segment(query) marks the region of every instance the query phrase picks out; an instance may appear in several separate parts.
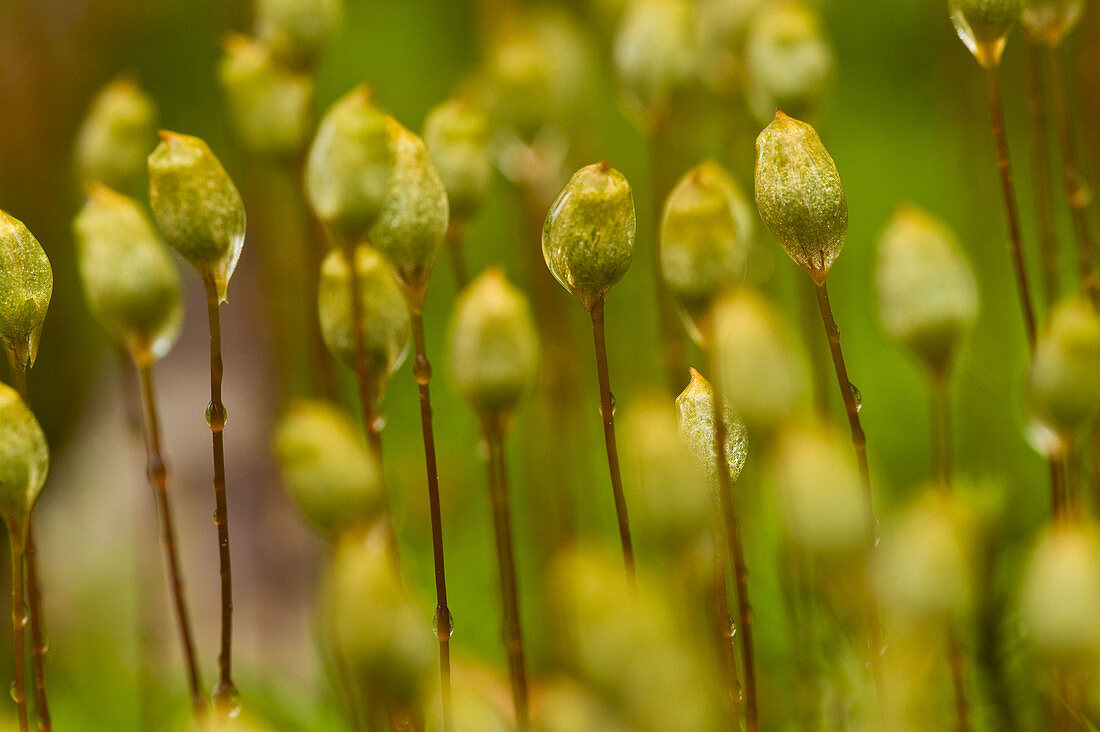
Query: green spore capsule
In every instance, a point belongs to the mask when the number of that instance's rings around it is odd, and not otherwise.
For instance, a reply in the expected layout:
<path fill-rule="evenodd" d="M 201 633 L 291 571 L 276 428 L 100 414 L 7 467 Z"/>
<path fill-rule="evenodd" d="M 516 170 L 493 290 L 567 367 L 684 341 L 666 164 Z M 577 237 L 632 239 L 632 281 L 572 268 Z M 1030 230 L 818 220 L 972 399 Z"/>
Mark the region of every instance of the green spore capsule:
<path fill-rule="evenodd" d="M 693 367 L 690 371 L 690 382 L 683 392 L 675 399 L 681 436 L 701 467 L 708 475 L 712 483 L 716 483 L 718 478 L 716 471 L 717 455 L 714 414 L 714 392 L 710 383 Z M 726 455 L 731 482 L 736 482 L 744 466 L 747 455 L 747 433 L 745 425 L 740 416 L 730 408 L 729 403 L 723 403 L 723 419 L 727 432 Z"/>
<path fill-rule="evenodd" d="M 53 290 L 53 275 L 50 263 L 41 245 L 22 222 L 0 210 L 0 340 L 14 361 L 14 367 L 22 371 L 34 365 L 40 341 L 41 333 Z"/>
<path fill-rule="evenodd" d="M 392 376 L 405 360 L 409 350 L 411 333 L 409 309 L 392 267 L 381 254 L 361 244 L 355 251 L 360 298 L 365 328 L 365 349 L 371 375 L 374 380 L 372 398 L 378 399 L 383 395 Z M 354 315 L 352 309 L 350 272 L 346 251 L 332 250 L 323 261 L 319 285 L 318 308 L 322 335 L 330 351 L 350 368 L 355 370 L 357 354 Z"/>
<path fill-rule="evenodd" d="M 815 118 L 833 78 L 835 63 L 832 51 L 826 41 L 818 18 L 810 9 L 798 2 L 783 2 L 764 9 L 758 13 L 751 26 L 746 40 L 745 57 L 747 94 L 752 111 L 761 122 L 768 122 L 779 108 L 798 119 Z"/>
<path fill-rule="evenodd" d="M 183 314 L 178 273 L 175 264 L 148 217 L 135 201 L 102 185 L 95 185 L 89 191 L 88 199 L 74 221 L 73 228 L 77 246 L 79 273 L 89 308 L 110 333 L 124 346 L 139 365 L 147 365 L 162 357 L 170 350 L 178 335 Z"/>
<path fill-rule="evenodd" d="M 879 239 L 876 269 L 876 285 L 879 313 L 887 333 L 913 351 L 934 374 L 942 374 L 965 334 L 974 326 L 979 312 L 979 295 L 975 276 L 952 232 L 943 224 L 915 207 L 907 206 L 897 212 Z"/>
<path fill-rule="evenodd" d="M 1079 24 L 1085 10 L 1085 0 L 1025 0 L 1021 19 L 1028 32 L 1052 48 L 1058 47 L 1067 35 Z"/>
<path fill-rule="evenodd" d="M 533 383 L 537 371 L 538 340 L 527 299 L 508 282 L 501 270 L 492 267 L 475 280 L 458 298 L 449 334 L 449 366 L 459 391 L 478 413 L 487 419 L 507 416 L 514 410 L 523 395 Z"/>
<path fill-rule="evenodd" d="M 1051 313 L 1034 351 L 1027 382 L 1027 401 L 1036 419 L 1063 438 L 1069 438 L 1100 411 L 1100 319 L 1089 301 L 1081 297 L 1074 297 L 1059 304 Z"/>
<path fill-rule="evenodd" d="M 744 419 L 750 429 L 760 428 L 762 434 L 771 432 L 792 416 L 799 407 L 807 391 L 808 367 L 790 335 L 790 329 L 771 305 L 758 294 L 745 290 L 740 290 L 717 303 L 714 319 L 722 392 L 730 404 Z"/>
<path fill-rule="evenodd" d="M 227 288 L 243 247 L 245 232 L 245 211 L 240 193 L 218 159 L 202 139 L 167 131 L 160 131 L 161 142 L 149 158 L 150 202 L 158 226 L 166 241 L 194 266 L 204 278 L 213 280 L 220 303 L 227 300 Z"/>
<path fill-rule="evenodd" d="M 280 63 L 295 68 L 309 67 L 315 64 L 317 59 L 338 31 L 343 19 L 343 0 L 256 0 L 256 35 Z"/>
<path fill-rule="evenodd" d="M 297 506 L 314 527 L 327 537 L 334 538 L 349 529 L 366 526 L 381 516 L 384 508 L 384 499 L 380 469 L 352 420 L 342 411 L 329 403 L 317 401 L 299 401 L 291 405 L 279 420 L 275 432 L 275 450 L 285 485 Z"/>
<path fill-rule="evenodd" d="M 749 244 L 749 232 L 744 231 L 735 214 L 744 201 L 744 196 L 735 182 L 716 162 L 704 162 L 687 173 L 673 190 L 665 204 L 660 232 L 660 260 L 663 278 L 671 294 L 694 327 L 696 340 L 700 340 L 699 324 L 709 313 L 714 303 L 722 293 L 732 289 L 744 276 Z"/>
<path fill-rule="evenodd" d="M 445 186 L 423 140 L 390 117 L 387 123 L 389 144 L 394 153 L 394 170 L 384 205 L 377 220 L 369 232 L 370 242 L 391 261 L 400 280 L 415 302 L 421 302 L 437 255 L 444 241 L 449 219 L 449 207 Z"/>
<path fill-rule="evenodd" d="M 958 36 L 983 67 L 992 68 L 999 65 L 1009 31 L 1019 18 L 1024 5 L 1024 0 L 949 0 L 952 20 L 955 26 Z"/>
<path fill-rule="evenodd" d="M 322 118 L 307 158 L 305 174 L 306 193 L 317 216 L 339 239 L 350 240 L 351 246 L 360 242 L 381 213 L 387 197 L 394 171 L 394 154 L 389 140 L 387 118 L 371 101 L 371 90 L 364 85 L 344 96 L 331 107 Z"/>
<path fill-rule="evenodd" d="M 153 101 L 132 78 L 123 75 L 109 83 L 96 94 L 77 135 L 75 146 L 75 165 L 77 177 L 84 185 L 98 182 L 115 189 L 129 192 L 138 189 L 145 175 L 147 157 L 156 145 L 156 107 Z"/>
<path fill-rule="evenodd" d="M 296 156 L 304 147 L 311 129 L 313 94 L 313 82 L 308 75 L 287 70 L 274 61 L 268 49 L 244 36 L 232 33 L 224 44 L 225 52 L 218 69 L 218 75 L 229 106 L 237 137 L 254 154 L 286 159 Z"/>
<path fill-rule="evenodd" d="M 48 446 L 41 428 L 33 414 L 16 391 L 7 385 L 0 384 L 0 513 L 7 526 L 15 546 L 20 549 L 24 546 L 26 529 L 31 511 L 47 477 L 49 462 Z"/>
<path fill-rule="evenodd" d="M 823 283 L 830 268 L 843 247 L 847 231 L 848 212 L 845 194 L 834 162 L 813 127 L 777 111 L 774 120 L 759 134 L 756 143 L 755 191 L 758 210 L 765 223 L 791 259 L 802 268 L 819 284 Z"/>
<path fill-rule="evenodd" d="M 629 5 L 619 26 L 614 42 L 614 61 L 617 74 L 631 101 L 644 113 L 655 114 L 666 108 L 674 92 L 692 77 L 699 65 L 692 4 L 686 0 L 639 0 Z"/>
<path fill-rule="evenodd" d="M 636 231 L 636 217 L 631 188 L 625 177 L 605 161 L 582 168 L 572 176 L 551 207 L 544 224 L 542 240 L 544 258 L 551 273 L 589 312 L 604 299 L 607 293 L 623 276 L 631 265 Z"/>
<path fill-rule="evenodd" d="M 493 165 L 489 150 L 490 128 L 488 118 L 479 108 L 462 99 L 453 99 L 434 108 L 427 116 L 424 127 L 424 140 L 440 174 L 448 197 L 451 218 L 455 221 L 468 221 L 474 216 L 487 198 L 492 180 Z"/>

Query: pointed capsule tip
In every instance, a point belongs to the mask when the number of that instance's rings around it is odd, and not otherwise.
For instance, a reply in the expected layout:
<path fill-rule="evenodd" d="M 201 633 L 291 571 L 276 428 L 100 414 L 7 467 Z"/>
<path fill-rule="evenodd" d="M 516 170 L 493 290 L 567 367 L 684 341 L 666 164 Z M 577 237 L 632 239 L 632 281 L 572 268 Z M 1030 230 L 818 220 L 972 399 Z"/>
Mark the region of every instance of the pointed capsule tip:
<path fill-rule="evenodd" d="M 601 173 L 607 173 L 611 168 L 609 161 L 603 160 L 596 164 L 596 170 Z"/>
<path fill-rule="evenodd" d="M 178 140 L 183 136 L 178 133 L 164 129 L 158 129 L 157 132 L 158 137 L 165 143 L 169 143 Z"/>

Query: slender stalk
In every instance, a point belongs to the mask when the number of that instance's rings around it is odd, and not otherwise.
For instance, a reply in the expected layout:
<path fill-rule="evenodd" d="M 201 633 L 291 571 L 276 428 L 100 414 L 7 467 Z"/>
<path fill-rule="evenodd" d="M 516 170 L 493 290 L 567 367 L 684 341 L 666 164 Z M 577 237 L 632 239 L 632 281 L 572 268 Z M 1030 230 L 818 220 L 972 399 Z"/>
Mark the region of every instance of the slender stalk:
<path fill-rule="evenodd" d="M 503 426 L 500 421 L 487 419 L 485 423 L 484 432 L 489 445 L 489 480 L 503 608 L 505 646 L 509 661 L 510 678 L 517 726 L 519 730 L 528 730 L 531 726 L 529 711 L 526 667 L 520 617 L 513 543 L 509 510 L 509 492 L 503 446 Z"/>
<path fill-rule="evenodd" d="M 452 271 L 457 291 L 462 292 L 469 282 L 468 270 L 466 264 L 464 252 L 464 243 L 466 227 L 466 221 L 452 220 L 449 225 L 446 234 L 445 245 L 449 255 Z"/>
<path fill-rule="evenodd" d="M 451 730 L 451 682 L 449 640 L 453 632 L 452 617 L 448 606 L 437 465 L 430 392 L 431 368 L 426 352 L 421 300 L 409 297 L 415 353 L 413 372 L 419 388 L 420 407 L 428 488 L 437 602 L 435 613 L 436 634 L 439 642 L 442 708 L 444 729 Z"/>
<path fill-rule="evenodd" d="M 1067 519 L 1068 509 L 1064 463 L 1059 455 L 1048 459 L 1051 485 L 1051 494 L 1052 516 L 1057 521 Z"/>
<path fill-rule="evenodd" d="M 725 676 L 727 680 L 729 697 L 734 714 L 742 705 L 743 701 L 741 684 L 738 676 L 737 663 L 730 626 L 729 602 L 726 578 L 728 563 L 721 548 L 723 543 L 719 531 L 715 528 L 713 537 L 715 554 L 713 565 L 713 595 L 712 599 L 714 618 L 714 636 L 718 644 L 719 659 Z"/>
<path fill-rule="evenodd" d="M 1009 232 L 1009 248 L 1012 259 L 1019 298 L 1023 316 L 1029 351 L 1033 351 L 1036 339 L 1036 321 L 1022 248 L 1022 239 L 1006 130 L 999 78 L 996 67 L 989 67 L 987 71 L 987 77 L 992 123 L 992 129 L 998 153 L 998 161 Z"/>
<path fill-rule="evenodd" d="M 717 357 L 714 347 L 706 348 L 712 378 L 711 382 L 713 398 L 713 421 L 715 438 L 716 470 L 718 478 L 719 505 L 725 530 L 729 553 L 733 563 L 737 592 L 738 621 L 738 634 L 741 640 L 741 650 L 744 685 L 744 708 L 747 732 L 755 732 L 759 726 L 751 607 L 748 594 L 748 573 L 744 553 L 741 528 L 736 506 L 733 481 L 729 471 L 727 453 L 728 443 Z"/>
<path fill-rule="evenodd" d="M 1041 43 L 1029 35 L 1026 43 L 1028 104 L 1031 126 L 1032 178 L 1041 257 L 1042 293 L 1045 306 L 1048 310 L 1059 298 L 1059 261 L 1058 244 L 1053 212 L 1053 194 L 1051 178 L 1049 123 L 1046 106 L 1046 94 Z"/>
<path fill-rule="evenodd" d="M 1064 465 L 1066 506 L 1067 513 L 1075 519 L 1080 520 L 1083 513 L 1080 492 L 1080 473 L 1078 469 L 1076 442 L 1072 432 L 1064 437 L 1064 455 L 1065 461 Z"/>
<path fill-rule="evenodd" d="M 1050 49 L 1048 68 L 1051 92 L 1062 153 L 1065 192 L 1069 205 L 1077 244 L 1079 273 L 1082 287 L 1096 306 L 1100 309 L 1100 276 L 1095 267 L 1095 246 L 1089 226 L 1087 208 L 1091 198 L 1086 180 L 1079 166 L 1076 141 L 1072 126 L 1070 107 L 1066 91 L 1065 74 L 1058 49 Z"/>
<path fill-rule="evenodd" d="M 624 494 L 615 434 L 614 415 L 615 407 L 609 379 L 605 338 L 604 315 L 604 303 L 601 299 L 592 309 L 590 313 L 593 328 L 596 362 L 601 401 L 600 411 L 604 428 L 605 443 L 616 510 L 620 537 L 628 579 L 633 583 L 635 576 L 635 562 L 626 502 Z"/>
<path fill-rule="evenodd" d="M 235 704 L 236 688 L 232 680 L 231 669 L 232 613 L 232 580 L 230 554 L 223 433 L 226 422 L 226 413 L 222 398 L 223 365 L 221 347 L 221 330 L 218 293 L 213 277 L 203 276 L 206 295 L 210 340 L 211 399 L 207 409 L 207 419 L 212 435 L 212 448 L 214 475 L 213 482 L 216 505 L 215 519 L 218 535 L 221 588 L 221 637 L 218 661 L 219 679 L 214 695 L 215 706 L 220 702 L 230 705 Z"/>
<path fill-rule="evenodd" d="M 829 413 L 829 378 L 828 374 L 829 362 L 828 345 L 819 339 L 816 323 L 818 316 L 818 307 L 813 289 L 805 285 L 803 276 L 796 270 L 792 270 L 800 280 L 796 285 L 797 298 L 799 302 L 800 323 L 810 360 L 813 404 L 817 414 L 823 416 Z"/>
<path fill-rule="evenodd" d="M 161 447 L 159 418 L 155 397 L 152 364 L 146 363 L 138 366 L 139 379 L 145 418 L 145 438 L 148 460 L 148 475 L 153 487 L 155 500 L 159 511 L 163 545 L 180 640 L 187 669 L 192 706 L 200 722 L 204 717 L 206 708 L 194 645 L 188 608 L 184 592 L 182 573 L 180 568 L 168 488 L 168 474 Z"/>
<path fill-rule="evenodd" d="M 21 732 L 28 732 L 29 728 L 26 698 L 25 665 L 25 650 L 23 631 L 27 619 L 24 613 L 24 583 L 23 570 L 25 557 L 24 552 L 16 537 L 11 537 L 12 573 L 12 609 L 11 613 L 13 632 L 14 681 L 15 687 L 14 699 L 17 705 L 19 724 Z"/>
<path fill-rule="evenodd" d="M 965 659 L 959 638 L 955 629 L 949 628 L 947 632 L 948 661 L 950 666 L 954 692 L 956 723 L 956 729 L 960 732 L 965 732 L 971 728 L 970 719 L 970 708 L 965 687 Z"/>

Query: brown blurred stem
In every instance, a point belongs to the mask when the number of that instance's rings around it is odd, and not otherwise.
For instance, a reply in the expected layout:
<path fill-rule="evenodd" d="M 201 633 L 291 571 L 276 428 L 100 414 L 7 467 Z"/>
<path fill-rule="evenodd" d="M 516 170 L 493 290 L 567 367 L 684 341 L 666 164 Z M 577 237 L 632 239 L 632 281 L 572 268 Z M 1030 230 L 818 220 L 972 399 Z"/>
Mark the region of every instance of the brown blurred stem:
<path fill-rule="evenodd" d="M 445 244 L 450 260 L 451 267 L 457 291 L 460 292 L 465 289 L 469 281 L 468 271 L 465 259 L 464 246 L 466 227 L 466 222 L 462 220 L 452 220 L 448 226 L 446 234 Z"/>
<path fill-rule="evenodd" d="M 439 643 L 443 723 L 445 730 L 450 730 L 452 722 L 451 707 L 451 682 L 449 640 L 453 632 L 451 614 L 448 606 L 437 464 L 430 392 L 431 368 L 426 352 L 422 308 L 423 296 L 410 294 L 409 299 L 415 354 L 413 370 L 418 386 L 428 488 L 437 602 L 435 613 L 436 633 Z"/>
<path fill-rule="evenodd" d="M 713 403 L 713 423 L 715 439 L 716 470 L 718 481 L 719 505 L 726 534 L 727 545 L 733 565 L 737 594 L 738 620 L 738 634 L 741 641 L 742 661 L 744 684 L 744 711 L 747 732 L 755 732 L 759 726 L 751 607 L 748 594 L 748 572 L 743 547 L 741 527 L 736 507 L 733 481 L 729 471 L 727 427 L 724 417 L 724 404 L 720 382 L 716 350 L 712 345 L 706 349 L 710 368 Z"/>
<path fill-rule="evenodd" d="M 518 730 L 528 730 L 531 726 L 529 711 L 526 667 L 520 617 L 513 542 L 509 509 L 509 492 L 503 446 L 504 425 L 502 419 L 489 417 L 484 420 L 484 431 L 489 447 L 489 480 L 503 608 L 505 646 L 509 662 L 509 673 Z"/>
<path fill-rule="evenodd" d="M 20 539 L 14 535 L 10 537 L 12 561 L 12 605 L 11 614 L 13 630 L 13 644 L 15 699 L 21 732 L 28 732 L 29 728 L 26 698 L 25 665 L 25 649 L 23 635 L 23 630 L 26 619 L 24 612 L 24 584 L 23 569 L 25 557 Z"/>
<path fill-rule="evenodd" d="M 221 330 L 218 291 L 212 275 L 203 275 L 203 282 L 206 296 L 210 341 L 210 369 L 211 397 L 207 410 L 208 422 L 212 435 L 212 450 L 214 474 L 213 483 L 216 504 L 215 519 L 218 534 L 220 578 L 221 582 L 221 635 L 218 661 L 219 671 L 219 680 L 214 693 L 215 708 L 221 703 L 229 705 L 233 704 L 236 691 L 231 672 L 232 618 L 232 579 L 230 555 L 223 433 L 226 421 L 226 413 L 222 398 L 223 367 L 221 345 Z"/>
<path fill-rule="evenodd" d="M 731 619 L 729 615 L 729 601 L 726 580 L 728 564 L 722 548 L 721 532 L 716 527 L 713 531 L 714 556 L 713 569 L 713 595 L 712 599 L 714 618 L 714 636 L 717 643 L 719 658 L 728 687 L 728 694 L 734 713 L 742 706 L 742 691 L 737 669 L 737 664 L 731 631 Z"/>
<path fill-rule="evenodd" d="M 1009 248 L 1014 270 L 1017 289 L 1023 316 L 1029 351 L 1033 351 L 1036 339 L 1036 321 L 1022 248 L 1022 240 L 1007 136 L 1005 128 L 1004 112 L 997 66 L 991 66 L 986 68 L 993 134 L 997 149 L 999 167 L 1009 233 Z"/>
<path fill-rule="evenodd" d="M 599 383 L 601 403 L 600 409 L 604 430 L 605 444 L 623 554 L 628 579 L 633 583 L 635 576 L 635 563 L 626 502 L 623 487 L 616 441 L 614 418 L 615 405 L 610 386 L 605 337 L 604 314 L 604 302 L 601 298 L 592 308 L 590 313 L 593 329 L 597 373 Z"/>
<path fill-rule="evenodd" d="M 1047 113 L 1042 52 L 1040 42 L 1029 35 L 1026 42 L 1028 105 L 1031 133 L 1033 191 L 1040 245 L 1043 301 L 1048 310 L 1059 298 L 1059 251 L 1053 212 L 1053 197 L 1050 154 L 1049 122 Z"/>
<path fill-rule="evenodd" d="M 159 420 L 154 387 L 152 365 L 146 362 L 137 367 L 145 418 L 145 433 L 148 462 L 148 475 L 153 487 L 155 500 L 159 511 L 163 545 L 180 639 L 186 665 L 193 709 L 201 724 L 206 708 L 194 645 L 182 574 L 179 563 L 172 512 L 168 490 L 168 474 L 161 447 Z"/>

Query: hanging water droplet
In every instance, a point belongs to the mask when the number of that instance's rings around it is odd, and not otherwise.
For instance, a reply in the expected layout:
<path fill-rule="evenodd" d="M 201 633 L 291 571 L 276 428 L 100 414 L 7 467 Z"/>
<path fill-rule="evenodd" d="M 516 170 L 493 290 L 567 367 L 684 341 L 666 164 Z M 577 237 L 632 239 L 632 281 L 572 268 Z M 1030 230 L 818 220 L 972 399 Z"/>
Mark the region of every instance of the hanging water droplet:
<path fill-rule="evenodd" d="M 861 392 L 855 384 L 849 382 L 848 386 L 855 405 L 855 409 L 857 413 L 861 411 L 863 401 Z"/>
<path fill-rule="evenodd" d="M 734 639 L 737 633 L 737 628 L 735 620 L 732 616 L 727 616 L 728 623 L 726 631 L 727 637 L 731 642 Z"/>
<path fill-rule="evenodd" d="M 227 411 L 224 405 L 220 405 L 220 409 L 216 408 L 213 402 L 209 402 L 205 414 L 206 421 L 213 431 L 218 432 L 225 428 L 227 421 Z"/>
<path fill-rule="evenodd" d="M 10 683 L 9 689 L 9 693 L 13 701 L 18 704 L 21 700 L 19 694 L 15 680 L 13 679 Z"/>
<path fill-rule="evenodd" d="M 437 608 L 433 616 L 433 631 L 440 642 L 445 642 L 453 635 L 454 629 L 454 619 L 453 614 L 448 611 L 446 616 L 447 620 L 445 629 L 440 627 L 441 608 Z"/>
<path fill-rule="evenodd" d="M 432 374 L 431 367 L 425 355 L 417 355 L 414 361 L 413 368 L 414 377 L 420 385 L 425 386 L 430 382 Z"/>
<path fill-rule="evenodd" d="M 239 692 L 236 687 L 232 682 L 227 682 L 221 681 L 215 688 L 213 694 L 213 699 L 214 707 L 218 714 L 224 718 L 229 719 L 235 719 L 241 714 L 241 700 Z"/>
<path fill-rule="evenodd" d="M 218 514 L 216 510 L 212 515 L 212 519 L 215 524 L 216 526 L 218 522 Z"/>
<path fill-rule="evenodd" d="M 617 406 L 617 402 L 614 393 L 610 393 L 611 413 L 613 417 L 616 412 Z"/>
<path fill-rule="evenodd" d="M 874 547 L 878 547 L 880 543 L 881 539 L 880 526 L 878 519 L 874 519 L 872 526 L 872 543 Z"/>
<path fill-rule="evenodd" d="M 377 414 L 372 423 L 372 428 L 374 432 L 379 433 L 383 430 L 386 424 L 386 417 L 382 414 Z"/>
<path fill-rule="evenodd" d="M 29 624 L 30 616 L 30 612 L 29 607 L 25 602 L 22 607 L 22 613 L 20 617 L 20 623 L 24 628 Z"/>
<path fill-rule="evenodd" d="M 49 650 L 49 638 L 44 633 L 40 637 L 40 646 L 41 654 L 46 655 Z"/>

